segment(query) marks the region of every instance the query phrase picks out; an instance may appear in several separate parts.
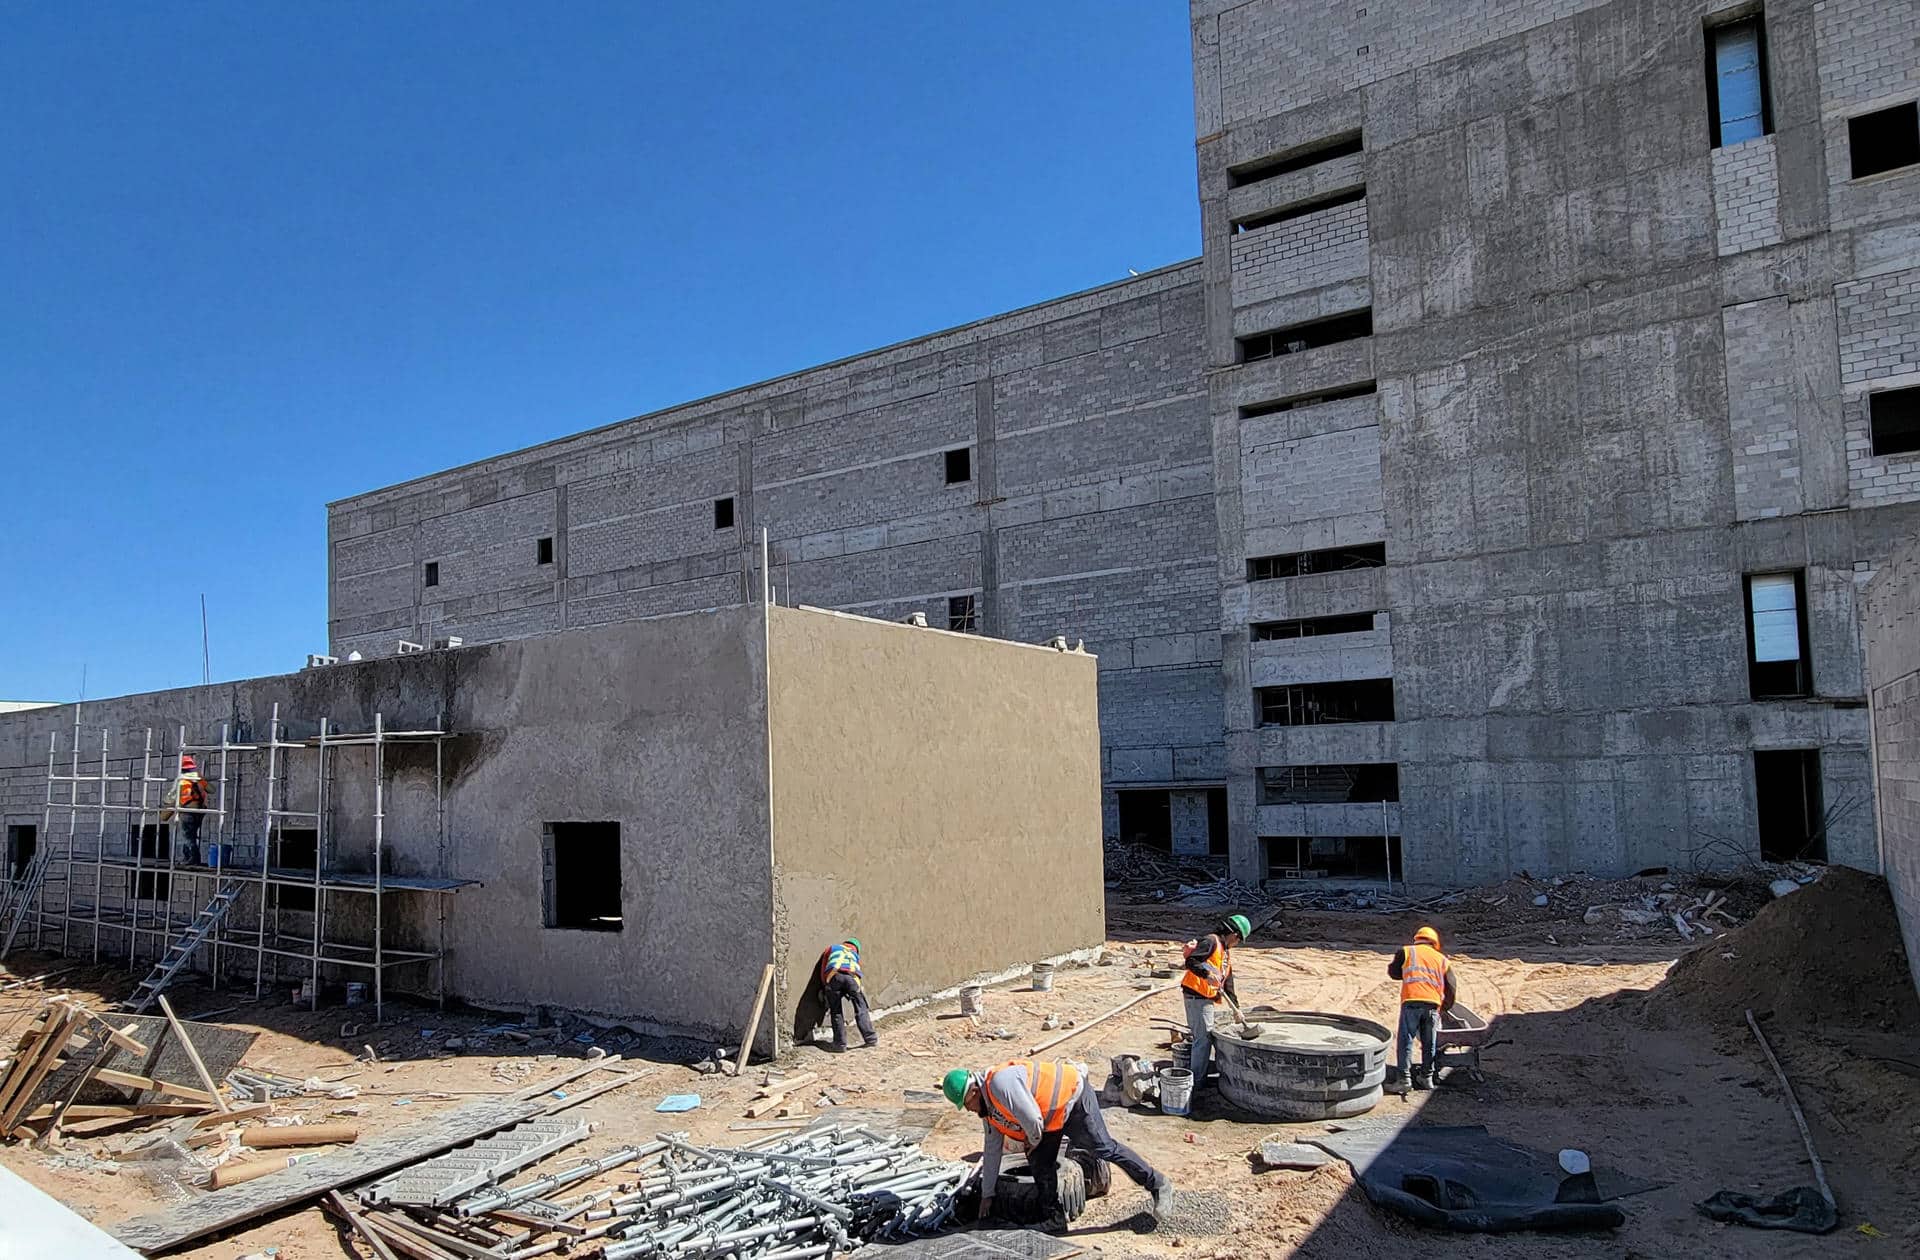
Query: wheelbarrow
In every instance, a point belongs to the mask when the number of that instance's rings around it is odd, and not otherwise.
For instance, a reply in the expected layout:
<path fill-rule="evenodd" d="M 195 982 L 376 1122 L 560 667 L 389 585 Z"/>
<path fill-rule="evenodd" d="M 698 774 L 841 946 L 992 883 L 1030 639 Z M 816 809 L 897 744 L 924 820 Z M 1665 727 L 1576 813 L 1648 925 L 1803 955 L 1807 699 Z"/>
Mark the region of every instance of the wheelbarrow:
<path fill-rule="evenodd" d="M 1485 1080 L 1480 1063 L 1480 1051 L 1493 1045 L 1505 1043 L 1504 1039 L 1498 1042 L 1489 1039 L 1490 1026 L 1485 1018 L 1463 1004 L 1456 1002 L 1451 1009 L 1441 1012 L 1437 1030 L 1438 1057 L 1433 1074 L 1437 1083 L 1442 1073 L 1463 1069 L 1476 1084 Z"/>

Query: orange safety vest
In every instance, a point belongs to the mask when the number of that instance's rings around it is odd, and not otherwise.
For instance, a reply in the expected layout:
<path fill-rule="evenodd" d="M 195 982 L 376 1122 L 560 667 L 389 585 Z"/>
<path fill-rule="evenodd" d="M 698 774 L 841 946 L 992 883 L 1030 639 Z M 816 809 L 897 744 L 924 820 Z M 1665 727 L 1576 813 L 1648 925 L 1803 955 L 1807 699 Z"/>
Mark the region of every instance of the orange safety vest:
<path fill-rule="evenodd" d="M 1055 1132 L 1063 1127 L 1072 1104 L 1079 1091 L 1081 1081 L 1079 1071 L 1063 1061 L 1016 1060 L 986 1072 L 982 1087 L 986 1121 L 1001 1134 L 1016 1141 L 1024 1142 L 1028 1139 L 1018 1119 L 1002 1107 L 991 1091 L 991 1083 L 995 1073 L 1018 1067 L 1027 1067 L 1029 1087 L 1041 1114 L 1044 1132 Z"/>
<path fill-rule="evenodd" d="M 177 797 L 177 808 L 196 809 L 203 808 L 205 799 L 203 781 L 197 776 L 182 776 L 179 781 Z"/>
<path fill-rule="evenodd" d="M 1439 950 L 1424 943 L 1414 943 L 1403 949 L 1401 1001 L 1430 1003 L 1438 1006 L 1444 1001 L 1445 983 L 1449 965 L 1445 955 Z"/>
<path fill-rule="evenodd" d="M 1217 935 L 1213 937 L 1215 947 L 1205 961 L 1217 970 L 1220 976 L 1220 983 L 1215 982 L 1191 970 L 1185 970 L 1182 980 L 1182 987 L 1211 1001 L 1218 1001 L 1224 992 L 1224 985 L 1232 970 L 1231 955 Z"/>
<path fill-rule="evenodd" d="M 828 948 L 823 955 L 820 966 L 820 980 L 825 984 L 834 974 L 849 974 L 857 980 L 863 977 L 858 953 L 849 943 L 843 942 Z"/>

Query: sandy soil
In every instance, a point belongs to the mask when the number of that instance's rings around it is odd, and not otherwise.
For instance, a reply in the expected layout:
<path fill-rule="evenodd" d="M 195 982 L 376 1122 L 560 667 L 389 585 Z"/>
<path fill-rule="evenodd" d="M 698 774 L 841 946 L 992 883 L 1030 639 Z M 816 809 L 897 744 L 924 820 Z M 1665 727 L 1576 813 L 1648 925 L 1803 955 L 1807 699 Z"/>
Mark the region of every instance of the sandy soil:
<path fill-rule="evenodd" d="M 1660 983 L 1680 949 L 1643 943 L 1568 943 L 1564 924 L 1539 923 L 1491 942 L 1451 939 L 1465 1002 L 1498 1020 L 1485 1083 L 1382 1102 L 1383 1109 L 1421 1108 L 1430 1122 L 1486 1124 L 1497 1135 L 1550 1150 L 1577 1145 L 1600 1163 L 1665 1186 L 1624 1202 L 1628 1224 L 1608 1236 L 1439 1236 L 1393 1220 L 1368 1205 L 1341 1164 L 1310 1173 L 1255 1172 L 1247 1156 L 1262 1138 L 1318 1129 L 1252 1121 L 1207 1104 L 1192 1118 L 1109 1110 L 1111 1128 L 1187 1189 L 1222 1195 L 1231 1206 L 1225 1232 L 1189 1237 L 1132 1231 L 1145 1195 L 1123 1179 L 1076 1224 L 1075 1236 L 1111 1255 L 1226 1258 L 1460 1256 L 1729 1258 L 1872 1245 L 1880 1255 L 1920 1254 L 1920 1212 L 1908 1189 L 1920 1167 L 1920 1088 L 1899 1057 L 1920 1058 L 1911 1029 L 1778 1023 L 1767 1032 L 1793 1078 L 1841 1203 L 1842 1231 L 1826 1241 L 1762 1233 L 1709 1223 L 1691 1205 L 1720 1188 L 1767 1192 L 1810 1181 L 1801 1144 L 1772 1074 L 1743 1026 L 1647 1014 L 1647 992 Z M 978 1122 L 951 1109 L 906 1103 L 901 1091 L 933 1089 L 946 1068 L 1001 1062 L 1039 1041 L 1047 1014 L 1083 1022 L 1136 995 L 1132 979 L 1151 963 L 1172 964 L 1179 940 L 1206 927 L 1220 911 L 1110 906 L 1110 965 L 1061 971 L 1051 994 L 1011 988 L 990 991 L 978 1025 L 941 1008 L 883 1021 L 881 1049 L 836 1056 L 807 1047 L 788 1055 L 789 1066 L 820 1070 L 848 1107 L 903 1110 L 934 1124 L 926 1146 L 954 1158 L 978 1151 Z M 1240 953 L 1242 1003 L 1347 1012 L 1390 1023 L 1398 992 L 1384 972 L 1389 953 L 1415 926 L 1390 916 L 1350 913 L 1290 914 Z M 556 1056 L 466 1053 L 363 1066 L 344 1082 L 362 1090 L 354 1101 L 293 1100 L 280 1109 L 314 1119 L 353 1108 L 365 1134 L 397 1130 L 473 1095 L 507 1091 L 569 1068 L 586 1047 L 568 1043 Z M 663 1062 L 641 1081 L 576 1109 L 602 1127 L 580 1151 L 595 1152 L 671 1127 L 720 1144 L 758 1135 L 733 1132 L 755 1086 Z M 390 1005 L 388 1025 L 341 1039 L 344 1011 L 301 1012 L 265 1001 L 222 1017 L 264 1032 L 247 1063 L 298 1077 L 349 1060 L 364 1041 L 383 1039 L 395 1054 L 435 1055 L 422 1027 L 453 1035 L 497 1020 Z M 0 1151 L 6 1165 L 96 1221 L 109 1223 L 163 1204 L 152 1183 L 124 1162 L 117 1172 L 66 1166 L 149 1142 L 158 1126 L 74 1138 L 56 1153 L 14 1143 Z M 229 1260 L 277 1246 L 280 1260 L 360 1255 L 316 1208 L 279 1216 L 182 1255 Z M 1055 1052 L 1102 1066 L 1113 1053 L 1152 1051 L 1166 1042 L 1151 1021 L 1179 1018 L 1178 998 L 1158 995 Z M 120 971 L 81 972 L 60 977 L 76 991 L 117 998 L 131 982 Z M 651 1110 L 665 1093 L 700 1092 L 702 1108 L 669 1121 Z M 235 998 L 181 986 L 173 1001 L 184 1014 L 231 1004 Z M 13 1038 L 23 999 L 0 1008 L 0 1037 Z M 12 971 L 26 976 L 58 964 L 17 956 Z M 1738 954 L 1739 941 L 1724 934 L 1704 948 Z M 1887 1235 L 1876 1240 L 1852 1231 L 1864 1223 Z"/>

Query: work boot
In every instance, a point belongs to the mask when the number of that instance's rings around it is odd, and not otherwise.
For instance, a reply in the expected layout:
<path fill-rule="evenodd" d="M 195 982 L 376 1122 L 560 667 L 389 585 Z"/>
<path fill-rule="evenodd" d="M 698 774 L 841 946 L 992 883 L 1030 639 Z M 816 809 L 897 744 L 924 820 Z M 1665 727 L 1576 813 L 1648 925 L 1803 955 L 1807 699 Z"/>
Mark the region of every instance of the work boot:
<path fill-rule="evenodd" d="M 830 1053 L 837 1054 L 845 1053 L 848 1048 L 845 1042 L 831 1042 L 827 1048 Z"/>
<path fill-rule="evenodd" d="M 865 1048 L 879 1048 L 880 1043 L 879 1038 L 875 1037 L 874 1038 L 866 1039 L 864 1043 Z"/>
<path fill-rule="evenodd" d="M 1413 1068 L 1410 1074 L 1411 1078 L 1411 1088 L 1416 1091 L 1428 1091 L 1432 1088 L 1429 1069 L 1423 1066 Z"/>
<path fill-rule="evenodd" d="M 1170 1215 L 1174 1207 L 1174 1191 L 1169 1179 L 1162 1176 L 1151 1192 L 1152 1198 L 1151 1212 L 1157 1222 Z"/>

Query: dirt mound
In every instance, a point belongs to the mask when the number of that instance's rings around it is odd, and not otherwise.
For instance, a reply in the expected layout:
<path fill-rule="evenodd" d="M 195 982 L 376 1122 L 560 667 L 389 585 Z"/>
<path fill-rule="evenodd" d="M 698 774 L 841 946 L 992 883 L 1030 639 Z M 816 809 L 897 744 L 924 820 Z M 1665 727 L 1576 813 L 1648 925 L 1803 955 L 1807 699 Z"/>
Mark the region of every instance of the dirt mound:
<path fill-rule="evenodd" d="M 1874 1029 L 1920 1035 L 1920 1004 L 1908 966 L 1888 886 L 1882 878 L 1835 866 L 1819 880 L 1765 906 L 1750 921 L 1679 960 L 1649 999 L 1649 1015 L 1666 1022 L 1703 1017 L 1714 1023 L 1739 1023 L 1746 1008 L 1783 1022 L 1836 1029 Z"/>

